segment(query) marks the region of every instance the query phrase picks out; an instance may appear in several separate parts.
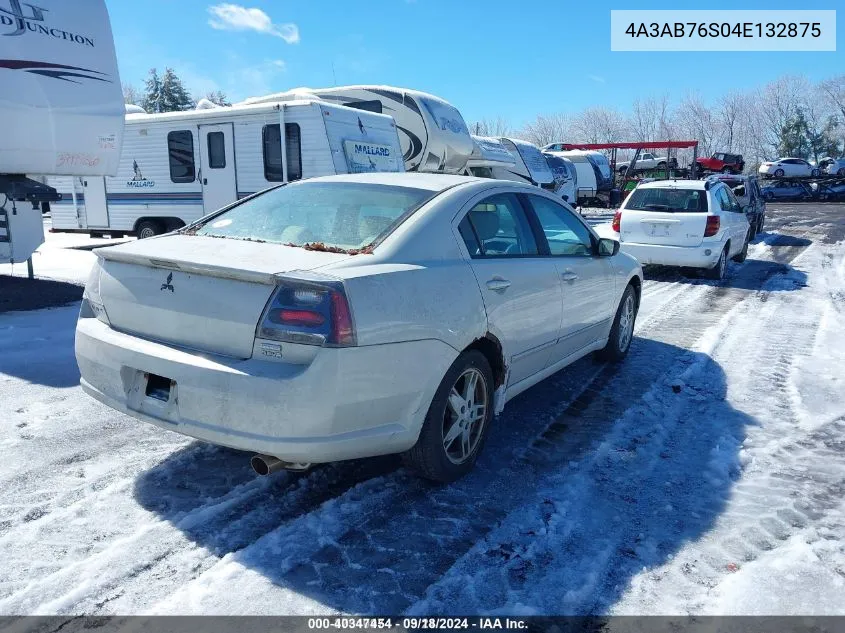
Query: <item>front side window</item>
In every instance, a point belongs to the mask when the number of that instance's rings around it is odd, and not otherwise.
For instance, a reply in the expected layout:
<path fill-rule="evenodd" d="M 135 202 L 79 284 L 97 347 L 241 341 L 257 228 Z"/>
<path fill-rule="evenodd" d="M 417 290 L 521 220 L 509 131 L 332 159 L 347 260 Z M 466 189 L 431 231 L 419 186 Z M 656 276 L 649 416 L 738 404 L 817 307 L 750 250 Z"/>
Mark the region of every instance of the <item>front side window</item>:
<path fill-rule="evenodd" d="M 538 249 L 530 225 L 520 202 L 515 194 L 497 194 L 473 206 L 462 221 L 459 228 L 471 257 L 512 257 L 538 255 Z"/>
<path fill-rule="evenodd" d="M 279 124 L 264 125 L 262 132 L 264 169 L 265 179 L 271 182 L 282 182 L 284 176 L 282 172 L 281 129 Z M 285 130 L 287 173 L 289 181 L 294 181 L 302 178 L 300 126 L 295 123 L 285 123 Z"/>
<path fill-rule="evenodd" d="M 195 178 L 195 166 L 193 146 L 193 136 L 191 131 L 187 130 L 169 132 L 167 137 L 169 160 L 169 168 L 171 180 L 176 183 L 194 182 Z"/>
<path fill-rule="evenodd" d="M 378 241 L 433 195 L 431 191 L 416 188 L 345 182 L 317 183 L 306 180 L 301 182 L 276 188 L 248 200 L 212 218 L 193 232 L 198 235 L 226 238 L 262 241 L 299 246 L 314 244 L 347 250 L 363 248 Z"/>
<path fill-rule="evenodd" d="M 571 212 L 562 205 L 543 197 L 532 195 L 528 197 L 547 240 L 551 255 L 558 256 L 573 256 L 588 257 L 593 255 L 593 244 L 590 232 Z"/>

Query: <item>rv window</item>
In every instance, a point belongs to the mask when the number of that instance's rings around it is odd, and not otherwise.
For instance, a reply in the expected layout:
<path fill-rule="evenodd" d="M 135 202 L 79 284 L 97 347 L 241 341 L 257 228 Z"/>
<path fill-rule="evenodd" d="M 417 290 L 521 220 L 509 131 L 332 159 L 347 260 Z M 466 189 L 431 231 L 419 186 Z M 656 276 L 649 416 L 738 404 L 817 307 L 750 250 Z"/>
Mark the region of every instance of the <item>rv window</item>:
<path fill-rule="evenodd" d="M 193 136 L 191 131 L 187 130 L 168 132 L 168 144 L 170 176 L 172 181 L 178 183 L 193 182 L 195 179 L 195 168 L 193 146 Z"/>
<path fill-rule="evenodd" d="M 383 109 L 381 101 L 377 100 L 369 100 L 365 101 L 349 102 L 342 105 L 361 110 L 377 113 L 383 113 Z"/>
<path fill-rule="evenodd" d="M 226 168 L 225 151 L 225 146 L 224 133 L 220 131 L 207 133 L 208 159 L 209 167 L 215 169 Z"/>
<path fill-rule="evenodd" d="M 280 130 L 280 124 L 264 125 L 262 134 L 263 138 L 263 148 L 264 174 L 267 181 L 274 182 L 283 182 Z M 302 179 L 301 152 L 301 138 L 299 125 L 295 123 L 285 123 L 287 169 L 289 181 Z"/>

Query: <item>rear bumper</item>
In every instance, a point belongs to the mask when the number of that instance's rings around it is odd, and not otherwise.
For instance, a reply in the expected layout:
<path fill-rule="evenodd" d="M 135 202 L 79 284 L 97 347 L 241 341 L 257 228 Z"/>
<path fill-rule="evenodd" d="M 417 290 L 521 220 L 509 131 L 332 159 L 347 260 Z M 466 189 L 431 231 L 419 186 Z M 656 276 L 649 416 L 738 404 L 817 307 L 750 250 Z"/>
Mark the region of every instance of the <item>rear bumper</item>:
<path fill-rule="evenodd" d="M 642 244 L 630 242 L 621 242 L 621 250 L 634 257 L 643 265 L 659 265 L 700 268 L 710 268 L 715 265 L 725 245 L 718 243 L 704 244 L 694 247 L 688 247 Z"/>
<path fill-rule="evenodd" d="M 83 391 L 112 408 L 136 418 L 188 436 L 237 449 L 272 455 L 285 461 L 319 463 L 405 451 L 415 443 L 434 392 L 457 352 L 445 343 L 431 340 L 342 349 L 322 348 L 309 365 L 251 359 L 239 360 L 184 350 L 115 331 L 94 318 L 82 318 L 78 323 L 76 334 L 76 354 Z M 174 380 L 167 403 L 146 395 L 147 373 Z"/>

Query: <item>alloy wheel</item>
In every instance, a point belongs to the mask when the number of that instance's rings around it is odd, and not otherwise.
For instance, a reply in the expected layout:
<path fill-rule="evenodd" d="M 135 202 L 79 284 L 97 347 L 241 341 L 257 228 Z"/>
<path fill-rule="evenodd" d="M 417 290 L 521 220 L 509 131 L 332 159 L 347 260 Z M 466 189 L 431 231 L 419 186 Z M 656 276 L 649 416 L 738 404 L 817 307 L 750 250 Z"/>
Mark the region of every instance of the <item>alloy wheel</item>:
<path fill-rule="evenodd" d="M 481 439 L 486 421 L 488 396 L 486 383 L 482 372 L 474 367 L 469 367 L 461 374 L 452 387 L 448 398 L 442 426 L 443 447 L 447 457 L 452 463 L 458 465 L 467 461 L 473 454 Z"/>
<path fill-rule="evenodd" d="M 620 352 L 625 352 L 631 342 L 635 319 L 634 298 L 630 293 L 626 298 L 621 310 L 619 323 L 618 348 Z"/>

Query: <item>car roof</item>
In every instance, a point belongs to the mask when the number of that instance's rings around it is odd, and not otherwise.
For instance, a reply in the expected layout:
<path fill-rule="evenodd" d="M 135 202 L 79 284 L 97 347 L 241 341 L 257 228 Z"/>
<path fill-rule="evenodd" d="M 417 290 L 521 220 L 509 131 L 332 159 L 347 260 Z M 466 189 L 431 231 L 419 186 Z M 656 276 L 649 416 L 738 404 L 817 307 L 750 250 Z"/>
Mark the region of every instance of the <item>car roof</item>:
<path fill-rule="evenodd" d="M 640 184 L 637 189 L 664 188 L 689 189 L 696 190 L 704 190 L 706 181 L 702 180 L 658 180 Z"/>
<path fill-rule="evenodd" d="M 324 182 L 339 182 L 372 184 L 423 189 L 435 192 L 439 192 L 457 185 L 489 181 L 488 179 L 466 176 L 421 173 L 415 172 L 376 172 L 372 173 L 346 174 L 311 178 L 306 181 L 315 183 Z"/>

